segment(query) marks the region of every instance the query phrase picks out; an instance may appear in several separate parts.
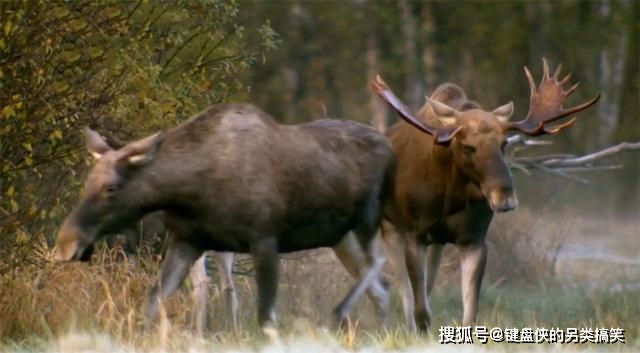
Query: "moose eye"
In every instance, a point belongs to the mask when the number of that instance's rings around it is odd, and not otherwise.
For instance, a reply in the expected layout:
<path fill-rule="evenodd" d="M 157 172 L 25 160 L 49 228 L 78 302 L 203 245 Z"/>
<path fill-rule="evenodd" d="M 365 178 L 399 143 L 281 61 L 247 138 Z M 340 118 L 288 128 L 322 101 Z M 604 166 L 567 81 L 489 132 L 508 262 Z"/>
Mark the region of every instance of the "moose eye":
<path fill-rule="evenodd" d="M 463 152 L 467 154 L 473 154 L 476 150 L 477 149 L 473 146 L 469 145 L 462 145 Z"/>
<path fill-rule="evenodd" d="M 116 191 L 117 189 L 117 185 L 115 184 L 108 184 L 104 186 L 103 191 L 108 194 L 110 194 Z"/>

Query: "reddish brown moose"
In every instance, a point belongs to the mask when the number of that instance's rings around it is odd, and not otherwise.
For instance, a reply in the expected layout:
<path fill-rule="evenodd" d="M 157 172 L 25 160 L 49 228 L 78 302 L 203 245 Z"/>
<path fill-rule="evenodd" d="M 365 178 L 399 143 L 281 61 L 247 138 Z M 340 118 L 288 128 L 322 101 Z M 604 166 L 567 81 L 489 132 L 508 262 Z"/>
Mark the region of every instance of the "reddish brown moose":
<path fill-rule="evenodd" d="M 394 262 L 405 283 L 407 274 L 412 290 L 405 289 L 403 301 L 407 323 L 411 329 L 426 330 L 432 319 L 428 297 L 434 286 L 444 244 L 453 243 L 458 247 L 460 257 L 463 306 L 463 325 L 474 325 L 477 314 L 479 294 L 487 257 L 485 236 L 494 212 L 506 212 L 514 209 L 518 204 L 510 171 L 503 157 L 507 131 L 514 131 L 533 136 L 556 133 L 570 126 L 576 118 L 551 127 L 549 123 L 586 109 L 598 101 L 599 95 L 586 103 L 567 109 L 562 108 L 565 100 L 577 87 L 577 83 L 565 92 L 562 86 L 567 83 L 570 75 L 559 81 L 560 65 L 551 77 L 547 61 L 543 59 L 543 79 L 537 88 L 529 71 L 525 68 L 531 91 L 529 113 L 522 121 L 508 122 L 514 108 L 511 102 L 489 112 L 482 110 L 478 104 L 468 99 L 460 87 L 450 83 L 440 85 L 420 110 L 417 117 L 396 97 L 379 76 L 373 83 L 374 90 L 403 118 L 385 133 L 392 144 L 397 157 L 397 170 L 393 195 L 384 216 L 394 226 L 404 247 L 404 260 L 396 258 Z M 400 266 L 406 262 L 406 269 Z"/>

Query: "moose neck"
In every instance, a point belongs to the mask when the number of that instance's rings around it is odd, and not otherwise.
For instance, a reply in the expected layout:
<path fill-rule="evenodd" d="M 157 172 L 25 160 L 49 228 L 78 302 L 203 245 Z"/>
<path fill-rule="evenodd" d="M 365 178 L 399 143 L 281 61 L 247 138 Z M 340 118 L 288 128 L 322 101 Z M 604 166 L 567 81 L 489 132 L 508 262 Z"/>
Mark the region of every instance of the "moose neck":
<path fill-rule="evenodd" d="M 399 122 L 388 130 L 387 135 L 393 146 L 398 159 L 398 165 L 395 186 L 396 190 L 393 202 L 395 206 L 391 206 L 390 217 L 411 228 L 422 229 L 436 221 L 439 217 L 454 213 L 465 206 L 469 183 L 467 179 L 461 175 L 453 162 L 453 156 L 450 147 L 437 145 L 432 137 L 416 129 L 404 122 Z"/>
<path fill-rule="evenodd" d="M 181 172 L 182 168 L 178 167 L 174 164 L 166 163 L 169 158 L 159 154 L 149 165 L 144 168 L 130 184 L 131 196 L 136 207 L 142 215 L 161 210 L 166 210 L 172 207 L 179 207 L 180 200 L 185 198 L 194 186 L 186 180 L 186 176 Z"/>

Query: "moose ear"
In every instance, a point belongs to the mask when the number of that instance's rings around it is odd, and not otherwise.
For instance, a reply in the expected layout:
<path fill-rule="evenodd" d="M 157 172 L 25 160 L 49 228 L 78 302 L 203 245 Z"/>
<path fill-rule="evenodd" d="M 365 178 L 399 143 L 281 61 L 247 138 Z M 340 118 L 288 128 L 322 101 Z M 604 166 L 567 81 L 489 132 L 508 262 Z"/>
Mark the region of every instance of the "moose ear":
<path fill-rule="evenodd" d="M 451 107 L 443 103 L 433 99 L 427 97 L 427 100 L 433 112 L 438 118 L 441 123 L 446 126 L 454 125 L 457 121 L 456 117 L 459 115 L 458 111 Z"/>
<path fill-rule="evenodd" d="M 164 140 L 164 132 L 158 132 L 158 133 L 129 144 L 123 149 L 125 153 L 121 158 L 125 158 L 128 164 L 137 166 L 145 164 L 153 160 L 157 151 Z"/>
<path fill-rule="evenodd" d="M 509 120 L 513 113 L 514 108 L 513 103 L 514 102 L 510 102 L 506 104 L 499 107 L 492 111 L 492 114 L 501 122 L 506 122 Z"/>
<path fill-rule="evenodd" d="M 456 118 L 448 117 L 438 117 L 439 121 L 445 126 L 451 126 L 456 124 L 457 120 Z"/>
<path fill-rule="evenodd" d="M 97 160 L 101 158 L 103 154 L 107 152 L 113 150 L 102 137 L 96 132 L 88 127 L 85 127 L 83 130 L 85 136 L 85 140 L 87 148 L 91 155 Z"/>
<path fill-rule="evenodd" d="M 433 99 L 429 98 L 428 97 L 428 102 L 432 109 L 435 114 L 440 117 L 456 117 L 458 112 L 453 108 L 443 103 Z"/>

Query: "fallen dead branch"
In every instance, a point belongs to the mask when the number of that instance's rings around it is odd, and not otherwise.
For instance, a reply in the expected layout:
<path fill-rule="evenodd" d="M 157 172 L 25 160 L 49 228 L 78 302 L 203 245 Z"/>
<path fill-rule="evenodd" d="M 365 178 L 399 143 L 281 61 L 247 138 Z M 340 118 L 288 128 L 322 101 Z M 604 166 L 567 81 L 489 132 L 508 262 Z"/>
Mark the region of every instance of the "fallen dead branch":
<path fill-rule="evenodd" d="M 526 138 L 520 135 L 516 135 L 508 138 L 507 145 L 507 162 L 513 169 L 521 171 L 530 176 L 530 170 L 538 170 L 562 177 L 579 183 L 588 184 L 589 180 L 569 173 L 591 172 L 596 171 L 616 170 L 622 168 L 623 165 L 608 158 L 625 151 L 640 150 L 640 141 L 632 142 L 623 142 L 589 154 L 578 156 L 571 154 L 547 154 L 531 156 L 522 156 L 518 154 L 523 151 L 535 147 L 552 145 L 552 142 L 545 140 L 539 140 Z"/>

